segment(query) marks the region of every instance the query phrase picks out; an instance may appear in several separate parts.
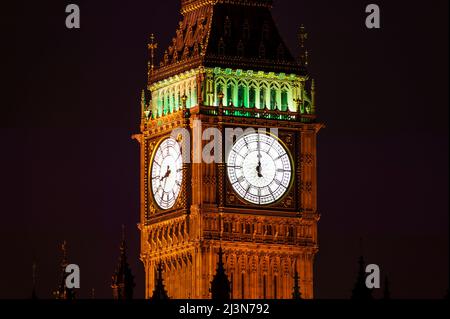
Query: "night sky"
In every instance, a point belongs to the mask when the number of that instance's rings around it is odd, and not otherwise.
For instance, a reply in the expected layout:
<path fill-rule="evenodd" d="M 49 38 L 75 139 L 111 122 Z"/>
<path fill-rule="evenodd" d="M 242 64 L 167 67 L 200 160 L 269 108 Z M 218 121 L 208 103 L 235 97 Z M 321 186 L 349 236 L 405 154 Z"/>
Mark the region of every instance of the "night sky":
<path fill-rule="evenodd" d="M 139 131 L 140 93 L 146 84 L 147 50 L 146 45 L 150 33 L 155 33 L 161 48 L 166 48 L 174 35 L 179 18 L 180 0 L 104 1 L 21 1 L 15 4 L 2 3 L 0 14 L 1 57 L 0 176 L 0 298 L 27 298 L 31 296 L 33 258 L 38 262 L 38 296 L 49 299 L 59 280 L 60 242 L 67 239 L 70 262 L 78 264 L 81 270 L 81 287 L 77 296 L 88 299 L 92 287 L 97 298 L 111 298 L 111 277 L 118 260 L 122 224 L 126 225 L 130 263 L 137 282 L 135 297 L 144 297 L 144 272 L 139 257 L 139 146 L 130 136 Z M 319 251 L 315 266 L 315 297 L 320 298 L 349 298 L 356 277 L 357 261 L 360 251 L 359 238 L 363 236 L 363 251 L 367 262 L 379 265 L 383 275 L 389 275 L 392 298 L 443 298 L 448 288 L 449 173 L 448 168 L 448 1 L 395 1 L 275 0 L 273 15 L 283 37 L 295 56 L 298 52 L 296 32 L 302 22 L 309 33 L 310 73 L 316 79 L 319 119 L 327 125 L 320 133 L 318 146 L 319 174 Z M 69 3 L 79 4 L 81 11 L 81 30 L 65 29 L 65 6 Z M 365 5 L 375 3 L 381 7 L 381 30 L 368 30 L 365 26 Z"/>

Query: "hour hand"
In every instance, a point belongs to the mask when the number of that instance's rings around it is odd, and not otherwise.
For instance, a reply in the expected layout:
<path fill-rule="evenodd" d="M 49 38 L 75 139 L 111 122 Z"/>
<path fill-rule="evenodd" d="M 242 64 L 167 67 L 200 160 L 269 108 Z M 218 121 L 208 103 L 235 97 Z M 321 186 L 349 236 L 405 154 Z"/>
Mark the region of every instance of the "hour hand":
<path fill-rule="evenodd" d="M 162 181 L 168 177 L 169 177 L 169 176 L 171 172 L 170 168 L 168 167 L 166 172 L 164 176 L 162 177 L 161 177 L 160 181 Z"/>
<path fill-rule="evenodd" d="M 256 168 L 257 173 L 258 177 L 263 177 L 263 175 L 261 173 L 261 163 L 262 162 L 258 161 L 258 164 Z"/>

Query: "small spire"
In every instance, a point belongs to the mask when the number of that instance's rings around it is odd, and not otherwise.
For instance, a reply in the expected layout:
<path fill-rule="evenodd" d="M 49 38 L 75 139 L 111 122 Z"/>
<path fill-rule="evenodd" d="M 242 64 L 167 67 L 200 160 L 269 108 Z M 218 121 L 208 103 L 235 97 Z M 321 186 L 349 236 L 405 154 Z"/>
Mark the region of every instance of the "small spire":
<path fill-rule="evenodd" d="M 67 243 L 65 239 L 60 246 L 62 253 L 62 257 L 60 267 L 61 265 L 61 281 L 57 290 L 53 293 L 56 299 L 72 300 L 75 299 L 75 292 L 74 288 L 68 289 L 65 282 L 68 275 L 65 270 L 68 264 L 67 251 L 68 251 L 67 247 Z"/>
<path fill-rule="evenodd" d="M 121 247 L 121 251 L 124 251 L 125 249 L 125 225 L 123 224 L 121 225 L 122 229 L 122 236 Z"/>
<path fill-rule="evenodd" d="M 133 276 L 131 270 L 127 261 L 126 249 L 125 232 L 125 227 L 126 226 L 122 225 L 122 236 L 120 247 L 120 255 L 118 264 L 115 272 L 112 277 L 112 282 L 111 287 L 113 291 L 113 299 L 126 299 L 128 300 L 133 299 L 133 292 L 135 285 Z"/>
<path fill-rule="evenodd" d="M 61 268 L 62 266 L 65 270 L 65 268 L 67 265 L 67 244 L 66 240 L 64 240 L 61 245 L 61 249 L 63 256 L 61 264 Z"/>
<path fill-rule="evenodd" d="M 305 43 L 308 37 L 308 33 L 307 33 L 305 28 L 303 24 L 301 24 L 298 34 L 298 38 L 300 45 L 301 48 L 303 48 L 305 47 Z"/>
<path fill-rule="evenodd" d="M 182 109 L 186 109 L 186 104 L 187 98 L 186 94 L 183 94 L 182 98 L 181 96 L 182 104 Z"/>
<path fill-rule="evenodd" d="M 300 63 L 305 67 L 307 67 L 309 62 L 309 54 L 305 44 L 307 39 L 308 39 L 308 34 L 303 24 L 301 24 L 298 34 L 298 38 L 300 49 Z"/>
<path fill-rule="evenodd" d="M 141 92 L 141 117 L 144 118 L 145 116 L 146 104 L 145 97 L 145 93 L 144 88 Z"/>
<path fill-rule="evenodd" d="M 219 258 L 217 267 L 216 272 L 211 283 L 211 293 L 212 299 L 221 300 L 230 300 L 230 282 L 225 272 L 223 260 L 223 253 L 222 246 L 220 245 L 218 253 Z"/>
<path fill-rule="evenodd" d="M 169 299 L 168 295 L 163 282 L 163 277 L 162 275 L 163 269 L 161 260 L 160 260 L 157 267 L 155 277 L 155 287 L 152 295 L 151 300 L 164 300 Z"/>
<path fill-rule="evenodd" d="M 219 102 L 219 106 L 223 106 L 224 93 L 222 91 L 218 93 Z"/>
<path fill-rule="evenodd" d="M 301 293 L 299 283 L 299 275 L 297 269 L 297 260 L 295 260 L 294 270 L 295 268 L 294 275 L 294 285 L 293 290 L 292 299 L 302 299 L 301 297 Z"/>
<path fill-rule="evenodd" d="M 350 299 L 359 300 L 372 300 L 372 290 L 367 287 L 365 281 L 366 277 L 365 268 L 365 264 L 363 256 L 361 255 L 358 262 L 359 264 L 359 268 L 356 282 L 353 289 L 352 294 L 352 298 Z"/>
<path fill-rule="evenodd" d="M 151 56 L 150 65 L 149 73 L 152 74 L 154 70 L 154 61 L 155 51 L 158 47 L 158 43 L 154 41 L 156 40 L 155 39 L 153 32 L 150 36 L 150 43 L 148 44 L 148 48 L 150 52 L 150 58 Z"/>

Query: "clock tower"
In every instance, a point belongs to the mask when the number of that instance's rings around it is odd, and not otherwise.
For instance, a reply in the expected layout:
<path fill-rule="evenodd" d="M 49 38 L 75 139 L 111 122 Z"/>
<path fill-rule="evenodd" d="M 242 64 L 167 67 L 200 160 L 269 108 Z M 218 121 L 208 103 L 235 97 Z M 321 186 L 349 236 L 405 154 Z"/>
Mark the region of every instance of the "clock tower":
<path fill-rule="evenodd" d="M 220 247 L 225 272 L 231 284 L 230 293 L 232 299 L 276 299 L 291 298 L 296 277 L 303 298 L 313 298 L 313 262 L 318 249 L 317 234 L 317 169 L 316 136 L 322 125 L 316 121 L 315 87 L 307 72 L 306 32 L 302 26 L 299 33 L 301 56 L 297 59 L 292 56 L 282 39 L 271 16 L 272 0 L 181 0 L 182 17 L 170 46 L 165 50 L 160 64 L 154 65 L 154 50 L 158 47 L 153 36 L 148 46 L 151 58 L 148 70 L 148 85 L 141 98 L 141 133 L 134 136 L 140 143 L 140 173 L 141 203 L 139 228 L 141 233 L 141 259 L 145 268 L 146 299 L 152 296 L 158 267 L 162 267 L 165 286 L 170 298 L 211 298 L 210 286 L 217 268 Z"/>

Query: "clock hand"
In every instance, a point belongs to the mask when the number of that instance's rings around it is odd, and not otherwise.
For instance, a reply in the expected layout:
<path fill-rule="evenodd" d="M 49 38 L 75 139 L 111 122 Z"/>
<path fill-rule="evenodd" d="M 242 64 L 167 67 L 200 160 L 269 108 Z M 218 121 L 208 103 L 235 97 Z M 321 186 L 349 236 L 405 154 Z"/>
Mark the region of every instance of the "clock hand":
<path fill-rule="evenodd" d="M 165 192 L 166 182 L 167 184 L 167 179 L 165 179 L 163 189 L 164 193 Z"/>
<path fill-rule="evenodd" d="M 167 170 L 164 176 L 162 177 L 161 177 L 160 181 L 162 181 L 166 179 L 168 176 L 169 178 L 170 172 L 171 174 L 170 165 L 169 167 L 168 165 Z"/>
<path fill-rule="evenodd" d="M 263 177 L 263 175 L 261 173 L 261 157 L 260 143 L 260 139 L 258 134 L 257 149 L 258 153 L 257 158 L 258 156 L 258 164 L 256 168 L 258 177 Z"/>
<path fill-rule="evenodd" d="M 263 177 L 263 175 L 261 173 L 261 163 L 262 162 L 258 161 L 258 164 L 256 168 L 257 173 L 258 177 Z"/>

